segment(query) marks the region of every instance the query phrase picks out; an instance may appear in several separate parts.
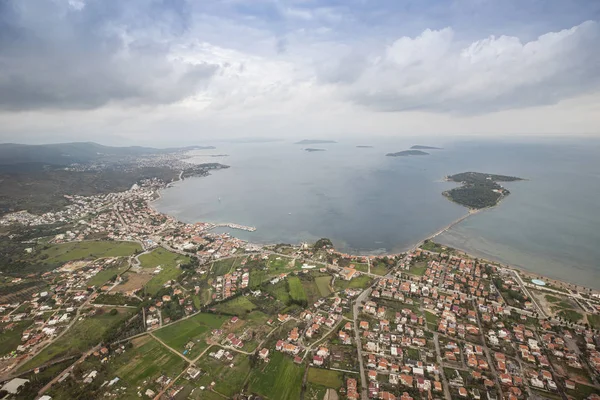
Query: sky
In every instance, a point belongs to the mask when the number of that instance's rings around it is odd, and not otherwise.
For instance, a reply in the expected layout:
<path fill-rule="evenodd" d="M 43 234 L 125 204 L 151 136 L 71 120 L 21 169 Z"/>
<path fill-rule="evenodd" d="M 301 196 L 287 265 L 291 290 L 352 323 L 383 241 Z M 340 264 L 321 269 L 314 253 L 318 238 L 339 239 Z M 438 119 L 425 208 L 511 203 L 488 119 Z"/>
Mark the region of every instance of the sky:
<path fill-rule="evenodd" d="M 600 0 L 111 0 L 4 0 L 0 2 L 0 142 L 45 143 L 72 141 L 94 141 L 111 145 L 188 145 L 240 138 L 334 138 L 376 136 L 423 136 L 600 135 Z"/>

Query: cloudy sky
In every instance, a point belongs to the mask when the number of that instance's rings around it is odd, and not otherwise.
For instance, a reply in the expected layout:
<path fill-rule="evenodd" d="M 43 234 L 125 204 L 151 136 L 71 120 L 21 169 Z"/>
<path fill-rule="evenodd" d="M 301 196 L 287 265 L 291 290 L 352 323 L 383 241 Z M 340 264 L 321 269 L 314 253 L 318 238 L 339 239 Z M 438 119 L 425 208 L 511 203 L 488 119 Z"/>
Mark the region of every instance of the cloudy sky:
<path fill-rule="evenodd" d="M 315 137 L 430 135 L 465 135 L 600 134 L 600 0 L 132 0 L 4 0 L 0 2 L 0 141 L 29 143 L 92 140 L 107 144 L 174 145 L 244 137 L 294 138 Z"/>

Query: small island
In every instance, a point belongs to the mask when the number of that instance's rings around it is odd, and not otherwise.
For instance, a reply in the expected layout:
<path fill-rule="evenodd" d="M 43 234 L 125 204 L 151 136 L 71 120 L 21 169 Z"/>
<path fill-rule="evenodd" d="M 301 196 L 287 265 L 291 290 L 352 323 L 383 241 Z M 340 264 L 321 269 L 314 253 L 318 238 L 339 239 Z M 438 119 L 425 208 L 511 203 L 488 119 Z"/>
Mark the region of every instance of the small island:
<path fill-rule="evenodd" d="M 390 153 L 386 154 L 386 156 L 393 157 L 414 156 L 422 156 L 429 155 L 429 153 L 419 150 L 404 150 L 406 151 L 402 151 L 394 153 Z"/>
<path fill-rule="evenodd" d="M 466 172 L 448 176 L 444 179 L 447 181 L 457 182 L 462 184 L 462 186 L 443 192 L 443 195 L 452 201 L 464 206 L 472 210 L 476 210 L 495 206 L 505 197 L 510 194 L 509 190 L 501 186 L 496 182 L 506 182 L 519 181 L 524 179 L 518 177 L 472 172 Z"/>
<path fill-rule="evenodd" d="M 294 143 L 297 144 L 301 145 L 312 144 L 322 144 L 333 143 L 337 143 L 336 141 L 328 140 L 318 140 L 307 139 Z"/>
<path fill-rule="evenodd" d="M 420 145 L 415 145 L 411 147 L 411 149 L 422 150 L 441 150 L 442 148 L 430 146 Z"/>
<path fill-rule="evenodd" d="M 304 149 L 305 151 L 310 152 L 315 152 L 326 151 L 326 149 L 316 148 L 308 148 Z"/>
<path fill-rule="evenodd" d="M 373 148 L 373 146 L 367 145 L 357 145 L 356 148 Z"/>

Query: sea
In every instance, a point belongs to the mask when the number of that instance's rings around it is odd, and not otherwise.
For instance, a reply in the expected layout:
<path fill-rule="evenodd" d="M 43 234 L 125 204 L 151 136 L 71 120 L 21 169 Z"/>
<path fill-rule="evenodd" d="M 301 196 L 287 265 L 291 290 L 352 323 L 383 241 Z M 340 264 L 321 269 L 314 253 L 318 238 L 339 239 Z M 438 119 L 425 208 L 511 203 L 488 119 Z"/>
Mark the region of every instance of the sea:
<path fill-rule="evenodd" d="M 551 278 L 600 290 L 600 140 L 585 138 L 547 138 L 533 137 L 481 139 L 465 138 L 365 138 L 342 139 L 335 143 L 302 145 L 287 141 L 248 143 L 225 142 L 216 144 L 217 149 L 192 151 L 188 161 L 196 163 L 217 162 L 231 166 L 207 177 L 186 179 L 170 186 L 153 205 L 156 209 L 186 222 L 234 223 L 256 227 L 254 232 L 224 229 L 219 230 L 256 244 L 312 242 L 322 237 L 330 238 L 338 250 L 355 254 L 385 254 L 402 252 L 451 225 L 451 228 L 436 236 L 436 241 L 480 257 L 504 263 Z M 467 214 L 467 209 L 446 199 L 441 193 L 458 185 L 444 180 L 446 175 L 469 171 L 518 176 L 526 180 L 503 184 L 512 192 L 498 206 L 473 215 L 456 224 L 451 224 Z M 426 150 L 427 156 L 387 157 L 387 153 L 409 149 L 413 144 L 443 147 L 437 150 Z M 326 151 L 306 152 L 305 148 L 318 148 Z"/>

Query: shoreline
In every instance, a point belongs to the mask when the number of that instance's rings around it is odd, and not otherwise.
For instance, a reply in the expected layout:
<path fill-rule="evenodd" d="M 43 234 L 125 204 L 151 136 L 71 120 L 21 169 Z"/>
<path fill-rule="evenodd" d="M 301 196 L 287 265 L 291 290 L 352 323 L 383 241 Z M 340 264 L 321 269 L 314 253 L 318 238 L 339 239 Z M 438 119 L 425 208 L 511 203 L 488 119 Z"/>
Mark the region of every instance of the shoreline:
<path fill-rule="evenodd" d="M 476 257 L 468 251 L 456 247 L 446 246 L 452 248 L 458 252 L 472 257 L 481 259 L 491 264 L 496 264 L 502 267 L 516 271 L 521 274 L 529 276 L 536 276 L 543 277 L 548 282 L 553 282 L 567 287 L 571 286 L 576 288 L 580 287 L 589 290 L 593 292 L 600 293 L 600 289 L 587 287 L 571 282 L 546 276 L 523 268 L 500 261 L 495 261 L 486 257 Z M 413 252 L 421 246 L 428 240 L 433 240 L 438 236 L 454 227 L 470 217 L 484 211 L 496 208 L 507 196 L 503 196 L 495 205 L 479 209 L 473 209 L 469 208 L 467 214 L 464 215 L 445 226 L 437 232 L 422 239 L 415 244 L 399 252 L 385 252 L 376 256 L 396 256 L 403 253 L 409 252 Z M 161 198 L 161 191 L 169 188 L 172 184 L 183 181 L 179 179 L 169 183 L 163 188 L 156 191 L 157 197 L 148 202 L 148 206 L 157 212 L 164 215 L 169 218 L 175 218 L 175 217 L 157 210 L 151 203 Z M 259 243 L 237 237 L 234 233 L 231 235 L 250 244 L 263 247 L 276 245 L 278 243 Z M 359 252 L 343 253 L 353 256 L 376 257 L 373 255 L 366 255 Z M 218 225 L 220 224 L 206 221 L 197 221 L 194 223 L 205 223 Z"/>

